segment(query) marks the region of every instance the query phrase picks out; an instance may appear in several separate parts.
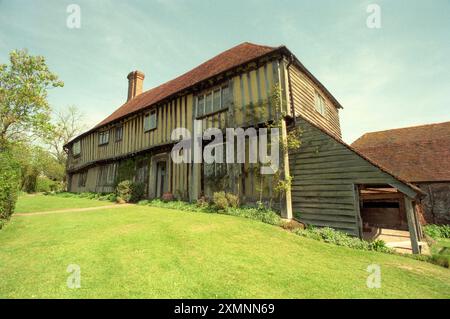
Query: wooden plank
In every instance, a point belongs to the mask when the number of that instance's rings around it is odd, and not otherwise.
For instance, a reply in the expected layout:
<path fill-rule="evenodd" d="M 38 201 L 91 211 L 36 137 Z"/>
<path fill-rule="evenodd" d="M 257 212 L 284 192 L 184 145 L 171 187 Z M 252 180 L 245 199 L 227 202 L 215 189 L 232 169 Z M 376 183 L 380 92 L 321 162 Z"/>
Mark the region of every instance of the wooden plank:
<path fill-rule="evenodd" d="M 310 151 L 294 152 L 290 152 L 290 155 L 295 156 L 295 160 L 304 163 L 317 163 L 317 158 L 321 158 L 322 162 L 331 161 L 343 161 L 355 159 L 355 157 L 346 150 L 340 149 L 336 149 L 334 150 L 330 150 L 318 152 L 319 151 Z"/>
<path fill-rule="evenodd" d="M 357 236 L 358 232 L 357 227 L 353 221 L 353 223 L 349 222 L 326 221 L 322 220 L 315 219 L 303 218 L 300 216 L 296 215 L 295 217 L 301 221 L 309 225 L 312 225 L 322 227 L 330 227 L 345 231 L 345 232 L 350 231 L 355 235 Z"/>
<path fill-rule="evenodd" d="M 312 197 L 316 198 L 317 197 L 324 198 L 333 197 L 331 198 L 352 197 L 353 195 L 353 191 L 342 190 L 338 189 L 333 190 L 317 191 L 304 191 L 306 190 L 300 191 L 293 187 L 292 192 L 293 196 L 308 197 Z"/>
<path fill-rule="evenodd" d="M 304 220 L 312 220 L 326 222 L 332 222 L 347 223 L 351 225 L 353 225 L 355 221 L 355 216 L 353 215 L 349 215 L 345 216 L 335 214 L 329 215 L 325 214 L 307 213 L 303 211 L 301 211 L 296 213 L 297 218 L 300 218 Z"/>
<path fill-rule="evenodd" d="M 359 191 L 359 187 L 356 185 L 354 185 L 354 191 L 353 189 L 354 197 L 355 216 L 355 220 L 357 227 L 358 225 L 358 234 L 359 238 L 363 239 L 363 228 L 362 219 L 360 211 L 360 207 L 361 203 L 360 202 Z"/>
<path fill-rule="evenodd" d="M 379 170 L 374 167 L 368 166 L 367 165 L 363 166 L 344 166 L 340 167 L 322 168 L 310 169 L 312 168 L 304 168 L 300 165 L 296 165 L 292 170 L 293 174 L 297 174 L 304 175 L 304 174 L 311 175 L 316 174 L 339 173 L 375 173 L 379 174 Z"/>
<path fill-rule="evenodd" d="M 414 207 L 411 199 L 405 196 L 405 207 L 407 218 L 408 226 L 413 254 L 420 254 L 419 237 L 416 225 L 416 216 Z"/>
<path fill-rule="evenodd" d="M 307 180 L 328 179 L 326 180 L 335 179 L 342 180 L 344 179 L 349 180 L 358 179 L 362 180 L 363 179 L 377 178 L 381 178 L 380 174 L 377 172 L 349 172 L 345 174 L 339 173 L 330 173 L 318 174 L 318 173 L 310 175 L 304 174 L 301 175 L 303 180 Z"/>
<path fill-rule="evenodd" d="M 366 178 L 362 179 L 358 178 L 354 179 L 334 179 L 326 180 L 318 178 L 314 179 L 303 180 L 300 175 L 294 175 L 293 185 L 325 185 L 354 184 L 371 184 L 384 185 L 388 185 L 385 178 Z"/>
<path fill-rule="evenodd" d="M 342 190 L 349 191 L 353 190 L 353 186 L 350 184 L 337 184 L 339 185 L 333 184 L 329 185 L 313 184 L 307 185 L 309 184 L 303 185 L 296 185 L 292 184 L 293 186 L 293 191 L 299 192 L 306 191 L 314 191 L 335 190 L 337 189 Z"/>
<path fill-rule="evenodd" d="M 353 206 L 353 200 L 352 198 L 347 196 L 345 197 L 327 197 L 307 196 L 303 196 L 303 192 L 299 193 L 292 191 L 292 200 L 295 204 L 300 203 L 317 203 L 338 204 L 336 203 L 343 204 Z"/>
<path fill-rule="evenodd" d="M 294 212 L 304 213 L 318 215 L 330 215 L 349 216 L 355 216 L 355 214 L 354 210 L 350 209 L 328 209 L 324 208 L 308 207 L 304 207 L 299 209 L 299 208 L 294 209 Z"/>
<path fill-rule="evenodd" d="M 352 202 L 351 204 L 345 203 L 343 204 L 332 202 L 329 203 L 321 201 L 317 202 L 309 202 L 292 200 L 292 206 L 294 211 L 298 211 L 307 208 L 331 209 L 353 210 L 354 212 L 354 206 Z"/>
<path fill-rule="evenodd" d="M 347 161 L 329 161 L 331 162 L 325 161 L 326 162 L 319 161 L 312 163 L 304 163 L 301 161 L 293 161 L 291 158 L 291 165 L 295 168 L 307 170 L 312 169 L 327 169 L 331 168 L 348 167 L 355 167 L 360 166 L 365 162 L 361 159 L 355 159 L 357 160 L 352 159 Z"/>

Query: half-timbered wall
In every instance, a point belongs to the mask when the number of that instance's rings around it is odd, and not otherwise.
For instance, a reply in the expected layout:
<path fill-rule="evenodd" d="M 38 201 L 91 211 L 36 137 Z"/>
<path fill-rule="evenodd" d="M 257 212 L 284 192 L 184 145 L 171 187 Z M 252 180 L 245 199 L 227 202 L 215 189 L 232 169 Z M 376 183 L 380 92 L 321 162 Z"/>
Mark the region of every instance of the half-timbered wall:
<path fill-rule="evenodd" d="M 271 97 L 275 88 L 285 89 L 279 60 L 273 60 L 261 65 L 253 64 L 249 65 L 239 74 L 203 90 L 176 98 L 168 102 L 140 112 L 81 138 L 81 150 L 80 155 L 74 158 L 70 152 L 68 166 L 69 170 L 77 172 L 72 176 L 71 191 L 100 191 L 92 181 L 92 175 L 98 175 L 98 170 L 96 162 L 131 156 L 139 152 L 146 151 L 151 155 L 154 149 L 171 143 L 171 131 L 177 127 L 185 127 L 192 132 L 195 119 L 201 121 L 203 130 L 213 127 L 224 129 L 228 127 L 245 127 L 266 122 L 274 117 L 276 111 L 271 104 Z M 184 164 L 177 164 L 170 162 L 168 169 L 170 180 L 168 187 L 169 191 L 180 198 L 189 198 L 190 189 L 189 181 L 194 179 L 192 165 Z M 198 116 L 195 111 L 198 96 L 224 86 L 228 86 L 230 99 L 229 106 L 211 114 Z M 256 199 L 258 195 L 258 188 L 261 184 L 256 179 L 251 169 L 252 164 L 246 164 L 242 166 L 243 175 L 241 191 L 243 196 Z M 156 110 L 157 118 L 157 128 L 144 132 L 144 118 L 151 110 Z M 88 181 L 84 187 L 78 187 L 78 170 L 87 166 L 91 167 L 88 174 Z M 105 130 L 109 130 L 109 142 L 103 145 L 99 145 L 99 134 Z M 116 137 L 118 127 L 122 127 L 120 138 Z M 267 188 L 266 181 L 262 188 Z M 286 109 L 286 98 L 283 102 Z M 202 174 L 200 169 L 197 174 Z M 148 181 L 151 187 L 152 181 Z"/>
<path fill-rule="evenodd" d="M 70 155 L 68 169 L 75 170 L 79 167 L 101 160 L 112 159 L 116 157 L 132 154 L 137 152 L 166 144 L 171 142 L 171 133 L 174 128 L 179 127 L 183 127 L 192 128 L 192 112 L 193 94 L 179 97 L 169 102 L 159 105 L 155 107 L 157 114 L 157 127 L 144 133 L 144 117 L 150 110 L 141 112 L 113 125 L 101 129 L 81 138 L 81 153 L 77 158 Z M 109 142 L 103 145 L 99 145 L 99 132 L 109 129 Z M 116 141 L 116 126 L 123 126 L 123 134 L 122 139 Z"/>

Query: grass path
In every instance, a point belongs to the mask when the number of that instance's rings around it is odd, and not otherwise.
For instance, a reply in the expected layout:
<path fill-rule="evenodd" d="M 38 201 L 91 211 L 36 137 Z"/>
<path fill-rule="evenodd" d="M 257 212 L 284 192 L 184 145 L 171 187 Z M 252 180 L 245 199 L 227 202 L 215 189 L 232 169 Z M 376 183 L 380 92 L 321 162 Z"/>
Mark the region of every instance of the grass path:
<path fill-rule="evenodd" d="M 85 198 L 66 198 L 58 196 L 47 196 L 39 194 L 34 194 L 30 195 L 20 195 L 16 206 L 15 213 L 28 213 L 45 211 L 49 211 L 69 209 L 85 208 L 96 207 L 109 206 L 113 203 L 107 201 L 103 201 L 93 200 Z"/>
<path fill-rule="evenodd" d="M 96 207 L 76 208 L 72 208 L 59 210 L 43 211 L 39 212 L 23 213 L 17 213 L 13 214 L 13 217 L 20 216 L 29 216 L 44 215 L 62 213 L 84 212 L 99 210 L 105 209 L 118 208 L 123 208 L 128 207 L 133 205 L 129 204 L 123 204 L 119 205 L 115 204 L 114 204 L 109 205 Z"/>
<path fill-rule="evenodd" d="M 21 216 L 14 217 L 0 232 L 0 298 L 229 298 L 450 298 L 450 270 L 408 258 L 374 252 L 360 251 L 323 243 L 295 235 L 276 227 L 259 222 L 225 215 L 181 212 L 173 210 L 132 205 L 121 209 L 106 208 L 79 214 L 52 214 L 36 216 L 32 218 Z M 366 283 L 368 275 L 367 267 L 374 263 L 381 267 L 381 289 L 368 289 Z M 81 289 L 69 289 L 66 284 L 69 274 L 66 269 L 71 263 L 81 267 Z"/>

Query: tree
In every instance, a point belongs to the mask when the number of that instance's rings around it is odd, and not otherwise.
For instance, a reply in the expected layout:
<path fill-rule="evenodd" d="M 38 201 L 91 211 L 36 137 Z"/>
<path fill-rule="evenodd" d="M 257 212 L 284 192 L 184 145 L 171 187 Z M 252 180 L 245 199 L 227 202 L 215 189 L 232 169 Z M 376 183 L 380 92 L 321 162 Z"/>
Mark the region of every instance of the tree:
<path fill-rule="evenodd" d="M 25 142 L 17 142 L 12 144 L 10 148 L 21 169 L 21 181 L 20 188 L 27 192 L 35 192 L 36 190 L 37 181 L 38 177 L 45 177 L 53 181 L 63 181 L 65 177 L 65 169 L 64 165 L 60 164 L 53 155 L 48 152 L 48 150 L 40 146 Z"/>
<path fill-rule="evenodd" d="M 15 50 L 10 53 L 9 59 L 11 64 L 0 64 L 0 147 L 4 147 L 13 142 L 27 140 L 31 138 L 40 136 L 50 129 L 50 107 L 47 100 L 47 92 L 50 88 L 61 87 L 65 84 L 58 79 L 57 75 L 51 72 L 46 64 L 44 56 L 33 56 L 29 55 L 27 50 Z"/>
<path fill-rule="evenodd" d="M 50 151 L 56 159 L 61 165 L 65 165 L 66 161 L 67 155 L 63 148 L 64 145 L 83 131 L 85 127 L 83 123 L 84 115 L 78 110 L 76 106 L 71 106 L 64 110 L 55 112 L 53 123 L 45 139 L 45 143 L 49 146 Z"/>

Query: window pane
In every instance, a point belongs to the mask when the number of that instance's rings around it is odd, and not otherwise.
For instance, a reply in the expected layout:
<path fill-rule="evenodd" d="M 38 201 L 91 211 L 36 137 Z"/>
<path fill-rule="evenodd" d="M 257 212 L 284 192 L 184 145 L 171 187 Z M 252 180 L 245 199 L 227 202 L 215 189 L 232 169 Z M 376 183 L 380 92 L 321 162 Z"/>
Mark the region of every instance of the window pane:
<path fill-rule="evenodd" d="M 315 105 L 314 105 L 317 112 L 318 112 L 322 115 L 325 116 L 325 112 L 326 108 L 324 99 L 316 90 L 315 95 Z"/>
<path fill-rule="evenodd" d="M 222 86 L 222 106 L 220 107 L 228 107 L 229 105 L 229 90 L 228 86 L 224 86 L 223 88 Z"/>
<path fill-rule="evenodd" d="M 118 141 L 122 140 L 123 131 L 123 127 L 117 127 L 116 130 L 116 137 L 115 135 L 116 141 Z"/>
<path fill-rule="evenodd" d="M 202 116 L 204 113 L 204 96 L 198 96 L 197 111 L 197 116 Z"/>
<path fill-rule="evenodd" d="M 220 89 L 218 89 L 214 91 L 213 102 L 213 111 L 217 111 L 218 110 L 221 108 L 220 101 L 221 97 L 220 94 Z"/>
<path fill-rule="evenodd" d="M 206 97 L 205 114 L 213 112 L 212 111 L 212 103 L 213 101 L 212 96 L 212 92 L 208 94 L 207 93 Z"/>
<path fill-rule="evenodd" d="M 148 131 L 150 128 L 150 115 L 148 114 L 144 116 L 144 131 Z"/>
<path fill-rule="evenodd" d="M 325 102 L 323 97 L 321 95 L 320 97 L 320 113 L 323 115 L 325 115 L 325 110 L 326 110 L 325 106 Z"/>
<path fill-rule="evenodd" d="M 156 118 L 156 112 L 152 112 L 150 115 L 149 122 L 149 128 L 152 129 L 156 128 L 157 125 L 155 124 L 157 123 Z"/>
<path fill-rule="evenodd" d="M 80 153 L 80 141 L 78 141 L 74 143 L 73 146 L 73 155 L 79 155 Z"/>

